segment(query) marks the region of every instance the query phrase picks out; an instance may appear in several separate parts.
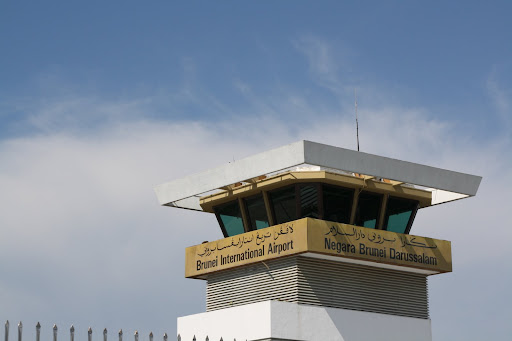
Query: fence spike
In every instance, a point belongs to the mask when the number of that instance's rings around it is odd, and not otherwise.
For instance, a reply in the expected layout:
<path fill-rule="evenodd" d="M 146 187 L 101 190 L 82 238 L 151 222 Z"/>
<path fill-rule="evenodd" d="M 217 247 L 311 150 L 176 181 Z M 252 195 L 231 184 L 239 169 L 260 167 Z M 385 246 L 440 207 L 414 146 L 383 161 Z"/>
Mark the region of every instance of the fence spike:
<path fill-rule="evenodd" d="M 149 341 L 153 341 L 153 335 L 152 330 L 149 335 Z"/>
<path fill-rule="evenodd" d="M 104 327 L 103 334 L 104 341 L 107 341 L 107 329 L 105 328 Z"/>
<path fill-rule="evenodd" d="M 123 333 L 122 329 L 120 329 L 118 333 L 119 339 L 119 341 L 122 341 Z"/>
<path fill-rule="evenodd" d="M 21 321 L 20 321 L 18 325 L 18 341 L 22 341 L 22 335 L 23 325 Z"/>
<path fill-rule="evenodd" d="M 193 341 L 196 341 L 196 338 L 194 334 L 193 339 Z"/>
<path fill-rule="evenodd" d="M 53 329 L 53 340 L 56 341 L 57 341 L 57 335 L 58 329 L 56 324 L 54 324 Z"/>
<path fill-rule="evenodd" d="M 88 341 L 91 341 L 92 339 L 92 329 L 90 326 L 88 329 Z"/>
<path fill-rule="evenodd" d="M 167 333 L 164 333 L 163 338 L 164 341 L 167 341 L 168 337 Z"/>
<path fill-rule="evenodd" d="M 220 341 L 223 341 L 223 338 L 221 337 Z"/>
<path fill-rule="evenodd" d="M 180 334 L 178 334 L 177 341 L 181 341 L 181 337 Z"/>
<path fill-rule="evenodd" d="M 36 341 L 40 341 L 40 332 L 41 326 L 39 322 L 37 322 L 36 327 Z"/>
<path fill-rule="evenodd" d="M 205 341 L 209 341 L 209 337 L 207 335 Z"/>
<path fill-rule="evenodd" d="M 5 341 L 8 341 L 9 331 L 9 321 L 7 320 L 5 324 Z"/>
<path fill-rule="evenodd" d="M 139 334 L 137 330 L 136 330 L 134 334 L 134 340 L 137 341 L 138 341 L 139 337 Z"/>
<path fill-rule="evenodd" d="M 75 329 L 73 323 L 70 328 L 70 341 L 74 341 L 74 335 Z"/>

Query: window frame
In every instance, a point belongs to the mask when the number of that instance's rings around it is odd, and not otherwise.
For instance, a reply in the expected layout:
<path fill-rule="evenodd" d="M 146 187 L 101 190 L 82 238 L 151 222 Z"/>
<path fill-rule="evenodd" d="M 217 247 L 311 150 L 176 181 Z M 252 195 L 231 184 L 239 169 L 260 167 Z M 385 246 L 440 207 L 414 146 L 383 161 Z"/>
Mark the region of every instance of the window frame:
<path fill-rule="evenodd" d="M 324 197 L 325 199 L 324 192 L 324 188 L 325 186 L 339 189 L 342 189 L 346 191 L 351 191 L 352 197 L 351 199 L 350 197 L 350 203 L 351 203 L 349 212 L 348 217 L 348 221 L 342 224 L 351 224 L 352 214 L 354 203 L 358 201 L 356 200 L 355 199 L 355 194 L 358 190 L 355 188 L 340 186 L 327 183 L 319 183 L 320 185 L 320 191 L 321 199 L 320 197 L 321 205 L 321 217 L 323 217 L 319 219 L 325 220 L 325 208 Z"/>
<path fill-rule="evenodd" d="M 316 219 L 323 219 L 324 215 L 323 208 L 323 196 L 322 183 L 318 182 L 305 182 L 301 183 L 294 184 L 296 185 L 295 195 L 296 201 L 296 211 L 298 219 L 304 218 L 302 212 L 302 206 L 301 202 L 300 191 L 301 187 L 312 186 L 316 188 L 317 200 L 318 211 L 319 217 Z"/>
<path fill-rule="evenodd" d="M 362 189 L 364 190 L 359 191 L 356 202 L 352 204 L 355 205 L 355 211 L 353 225 L 377 230 L 380 229 L 379 226 L 381 220 L 382 214 L 383 216 L 385 210 L 383 210 L 383 203 L 385 199 L 385 194 L 383 193 L 375 192 L 366 190 Z M 372 196 L 376 196 L 380 197 L 380 199 L 378 205 L 378 210 L 376 219 L 375 223 L 375 227 L 372 228 L 361 225 L 356 225 L 358 216 L 358 208 L 361 197 L 360 196 L 365 193 L 369 193 L 371 197 Z"/>
<path fill-rule="evenodd" d="M 388 231 L 387 220 L 386 222 L 386 217 L 388 214 L 388 205 L 389 199 L 409 200 L 415 203 L 414 207 L 411 212 L 410 216 L 403 234 L 409 234 L 413 224 L 416 215 L 420 207 L 420 203 L 418 200 L 405 198 L 406 197 L 401 197 L 388 195 L 388 199 L 386 205 L 386 207 L 384 213 L 382 229 L 387 231 Z M 384 225 L 386 225 L 386 228 L 384 229 Z M 398 233 L 400 232 L 395 232 Z"/>
<path fill-rule="evenodd" d="M 249 231 L 254 231 L 258 229 L 256 228 L 252 229 L 251 222 L 251 216 L 248 208 L 247 201 L 248 200 L 253 199 L 260 196 L 263 201 L 264 208 L 265 212 L 265 215 L 267 218 L 268 227 L 273 226 L 271 223 L 270 217 L 268 215 L 267 201 L 265 199 L 265 194 L 263 191 L 253 195 L 241 198 L 241 200 L 243 204 L 243 208 L 245 212 L 246 216 L 247 226 L 246 230 Z"/>
<path fill-rule="evenodd" d="M 380 198 L 378 208 L 378 215 L 373 229 L 378 229 L 388 231 L 386 217 L 388 213 L 388 207 L 389 199 L 398 199 L 415 201 L 415 205 L 408 220 L 407 225 L 403 233 L 409 234 L 418 211 L 421 205 L 420 201 L 415 199 L 404 197 L 391 195 L 386 193 L 336 185 L 326 182 L 298 182 L 269 190 L 261 191 L 246 197 L 239 197 L 233 200 L 228 201 L 213 207 L 213 210 L 222 232 L 225 238 L 232 237 L 227 234 L 226 228 L 219 212 L 219 208 L 236 202 L 239 208 L 243 226 L 244 233 L 257 230 L 257 226 L 253 229 L 250 221 L 251 217 L 247 205 L 247 200 L 255 198 L 262 198 L 265 209 L 265 213 L 269 227 L 278 225 L 276 215 L 274 201 L 271 193 L 293 188 L 295 204 L 295 209 L 294 213 L 298 219 L 302 219 L 303 212 L 301 203 L 300 192 L 301 188 L 308 186 L 313 186 L 316 190 L 318 211 L 319 215 L 317 219 L 324 220 L 325 216 L 324 187 L 326 186 L 337 189 L 352 191 L 350 214 L 349 221 L 343 224 L 347 224 L 364 227 L 360 225 L 356 225 L 359 203 L 362 195 L 366 193 Z"/>
<path fill-rule="evenodd" d="M 271 215 L 272 213 L 272 219 L 276 226 L 278 224 L 281 224 L 277 222 L 275 209 L 274 200 L 272 197 L 272 193 L 281 190 L 288 188 L 294 187 L 294 191 L 295 209 L 295 213 L 297 216 L 297 209 L 298 211 L 297 202 L 297 184 L 292 184 L 290 185 L 281 187 L 268 191 L 267 192 L 268 197 L 268 201 L 270 205 Z"/>
<path fill-rule="evenodd" d="M 218 210 L 219 208 L 235 202 L 238 204 L 241 216 L 243 229 L 244 229 L 244 233 L 247 232 L 243 215 L 242 209 L 243 209 L 240 205 L 240 201 L 237 197 L 237 199 L 231 200 L 218 205 L 214 207 L 213 208 L 216 217 L 222 232 L 225 238 L 232 237 L 234 237 L 228 235 L 223 221 Z"/>

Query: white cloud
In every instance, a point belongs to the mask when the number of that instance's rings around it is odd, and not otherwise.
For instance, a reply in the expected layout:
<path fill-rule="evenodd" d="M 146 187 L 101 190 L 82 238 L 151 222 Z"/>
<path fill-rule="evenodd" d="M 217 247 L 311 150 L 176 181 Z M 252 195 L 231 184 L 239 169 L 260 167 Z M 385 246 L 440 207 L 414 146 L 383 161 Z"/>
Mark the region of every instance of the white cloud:
<path fill-rule="evenodd" d="M 336 53 L 342 48 L 338 47 L 335 52 L 330 43 L 314 35 L 309 34 L 302 36 L 293 42 L 294 47 L 304 55 L 308 61 L 310 74 L 317 83 L 337 95 L 344 94 L 347 81 L 343 82 L 341 76 L 346 78 L 346 74 L 339 75 L 342 71 L 346 71 L 348 63 L 345 62 L 349 53 L 346 46 L 344 53 Z"/>
<path fill-rule="evenodd" d="M 508 68 L 500 67 L 495 65 L 489 75 L 487 79 L 486 85 L 488 94 L 494 107 L 497 114 L 503 124 L 505 124 L 509 130 L 512 126 L 512 88 L 510 88 L 500 82 L 500 78 L 502 78 L 501 72 L 506 73 Z"/>
<path fill-rule="evenodd" d="M 67 134 L 60 131 L 43 135 L 1 141 L 0 204 L 2 208 L 0 250 L 3 277 L 0 281 L 5 318 L 21 318 L 29 323 L 43 317 L 49 325 L 55 321 L 65 326 L 78 320 L 102 328 L 106 322 L 110 328 L 155 328 L 154 333 L 173 332 L 175 316 L 203 310 L 204 288 L 196 281 L 183 279 L 183 251 L 185 246 L 221 237 L 214 217 L 204 214 L 159 207 L 152 191 L 153 185 L 176 178 L 302 138 L 342 146 L 354 147 L 353 119 L 324 115 L 319 122 L 302 114 L 294 122 L 283 122 L 278 118 L 254 115 L 209 125 L 193 122 L 121 121 L 84 134 Z M 511 144 L 473 143 L 457 149 L 452 147 L 461 138 L 450 125 L 430 119 L 424 110 L 385 109 L 363 112 L 361 137 L 364 151 L 476 173 L 485 177 L 478 197 L 437 208 L 430 208 L 419 214 L 413 233 L 454 240 L 455 274 L 446 276 L 465 276 L 475 262 L 493 262 L 497 259 L 507 258 L 508 238 L 512 238 L 503 207 L 511 186 L 502 180 L 512 175 L 510 161 L 501 158 Z M 503 279 L 501 274 L 489 272 L 490 281 Z M 442 278 L 439 287 L 432 295 L 443 296 Z"/>
<path fill-rule="evenodd" d="M 311 35 L 307 35 L 300 38 L 294 45 L 305 54 L 309 60 L 311 71 L 319 75 L 329 77 L 338 71 L 338 63 L 334 62 L 331 50 L 331 45 L 319 38 Z"/>
<path fill-rule="evenodd" d="M 111 333 L 122 327 L 126 333 L 137 327 L 143 336 L 152 328 L 155 335 L 174 332 L 176 316 L 201 312 L 204 308 L 204 286 L 200 281 L 183 279 L 183 247 L 222 236 L 212 215 L 159 207 L 152 186 L 300 139 L 306 139 L 353 149 L 356 145 L 352 102 L 337 108 L 288 89 L 282 89 L 270 97 L 261 97 L 248 83 L 237 81 L 238 90 L 246 97 L 247 108 L 234 107 L 205 92 L 198 96 L 193 82 L 188 82 L 185 90 L 167 103 L 162 95 L 114 101 L 85 97 L 51 101 L 31 108 L 30 123 L 38 128 L 39 134 L 0 140 L 0 258 L 0 300 L 2 307 L 0 318 L 24 321 L 26 326 L 34 325 L 39 318 L 48 330 L 54 322 L 65 328 L 73 322 L 82 335 L 90 324 L 97 334 L 106 325 Z M 486 318 L 491 307 L 508 298 L 512 277 L 508 263 L 496 265 L 498 259 L 510 260 L 508 241 L 512 236 L 507 211 L 512 186 L 506 180 L 512 176 L 512 161 L 508 155 L 512 144 L 509 135 L 498 135 L 493 140 L 475 141 L 451 123 L 433 119 L 428 109 L 381 105 L 361 108 L 359 116 L 362 151 L 484 176 L 478 197 L 422 210 L 418 216 L 412 233 L 453 240 L 454 273 L 432 278 L 431 297 L 435 335 L 441 330 L 447 336 L 483 335 L 476 320 Z M 344 96 L 339 64 L 334 62 L 330 44 L 310 37 L 298 41 L 297 46 L 309 59 L 312 73 L 320 85 L 326 86 L 337 96 Z M 163 104 L 171 111 L 177 101 L 196 101 L 199 107 L 230 112 L 229 118 L 204 122 L 143 119 L 141 114 Z M 477 299 L 480 311 L 466 301 L 487 286 L 489 282 L 494 285 Z M 494 320 L 505 325 L 512 317 L 505 306 Z M 465 324 L 465 331 L 449 331 L 449 326 Z"/>

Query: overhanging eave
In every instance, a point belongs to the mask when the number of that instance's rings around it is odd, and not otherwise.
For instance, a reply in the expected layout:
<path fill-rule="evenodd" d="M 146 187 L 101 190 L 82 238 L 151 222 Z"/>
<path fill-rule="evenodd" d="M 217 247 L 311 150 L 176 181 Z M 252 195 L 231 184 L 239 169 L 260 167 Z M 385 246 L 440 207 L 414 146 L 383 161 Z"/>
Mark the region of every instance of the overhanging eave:
<path fill-rule="evenodd" d="M 451 192 L 454 196 L 446 196 L 449 200 L 432 203 L 437 204 L 453 200 L 476 195 L 482 177 L 414 163 L 307 141 L 299 141 L 294 143 L 251 156 L 219 167 L 156 186 L 154 190 L 161 205 L 197 210 L 201 210 L 198 197 L 213 190 L 228 186 L 264 175 L 274 173 L 304 164 L 318 166 L 340 171 L 358 173 L 405 183 L 417 185 L 441 192 Z"/>

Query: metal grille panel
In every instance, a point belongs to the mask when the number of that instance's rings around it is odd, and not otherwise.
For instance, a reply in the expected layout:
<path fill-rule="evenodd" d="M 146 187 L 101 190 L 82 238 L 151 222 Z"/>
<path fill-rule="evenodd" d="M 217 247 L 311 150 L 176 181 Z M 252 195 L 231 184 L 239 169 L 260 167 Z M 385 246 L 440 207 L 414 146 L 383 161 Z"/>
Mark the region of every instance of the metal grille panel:
<path fill-rule="evenodd" d="M 298 281 L 299 303 L 389 314 L 422 318 L 428 318 L 428 296 L 426 275 L 385 269 L 305 257 L 298 257 Z"/>
<path fill-rule="evenodd" d="M 429 319 L 427 277 L 422 274 L 406 272 L 301 256 L 293 256 L 250 265 L 209 275 L 207 286 L 207 311 L 269 300 L 279 300 L 304 304 L 364 311 Z"/>
<path fill-rule="evenodd" d="M 297 282 L 298 274 L 296 261 L 298 257 L 289 257 L 280 259 L 258 263 L 209 275 L 207 284 L 206 307 L 208 311 L 269 300 L 281 300 L 291 302 L 297 302 L 298 292 Z"/>

